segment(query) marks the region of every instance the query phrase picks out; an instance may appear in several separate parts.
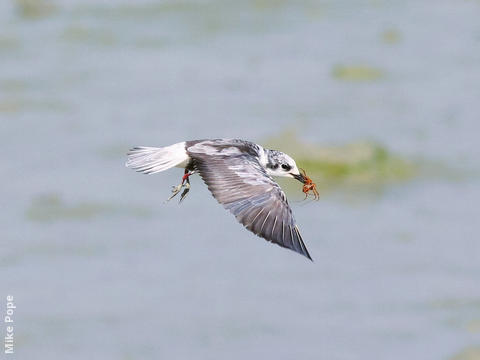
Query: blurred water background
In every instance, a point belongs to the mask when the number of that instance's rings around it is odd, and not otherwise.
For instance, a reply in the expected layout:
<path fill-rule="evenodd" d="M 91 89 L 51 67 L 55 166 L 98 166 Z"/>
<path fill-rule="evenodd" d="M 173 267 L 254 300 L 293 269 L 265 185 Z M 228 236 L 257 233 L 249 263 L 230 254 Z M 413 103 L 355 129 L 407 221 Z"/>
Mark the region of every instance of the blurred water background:
<path fill-rule="evenodd" d="M 275 0 L 225 1 L 50 1 L 20 0 L 0 2 L 0 66 L 1 196 L 0 287 L 2 299 L 11 293 L 15 300 L 15 358 L 22 359 L 351 359 L 480 359 L 479 133 L 480 129 L 480 1 L 430 1 L 289 1 Z M 212 198 L 198 177 L 193 180 L 193 190 L 182 206 L 161 204 L 182 173 L 179 169 L 148 177 L 124 168 L 125 150 L 134 145 L 162 146 L 189 139 L 235 137 L 272 145 L 295 155 L 320 186 L 322 200 L 301 202 L 299 184 L 285 183 L 301 231 L 315 262 L 270 244 L 247 232 Z"/>

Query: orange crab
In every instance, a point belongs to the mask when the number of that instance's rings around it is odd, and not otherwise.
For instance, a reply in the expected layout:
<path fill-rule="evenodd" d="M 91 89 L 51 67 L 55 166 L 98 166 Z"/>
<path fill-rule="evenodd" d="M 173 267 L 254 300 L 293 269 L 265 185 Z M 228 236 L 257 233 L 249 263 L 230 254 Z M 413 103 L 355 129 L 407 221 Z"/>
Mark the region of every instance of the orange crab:
<path fill-rule="evenodd" d="M 305 195 L 305 199 L 310 195 L 309 191 L 313 191 L 314 199 L 317 200 L 319 199 L 319 194 L 316 188 L 316 184 L 312 181 L 312 179 L 307 176 L 305 170 L 300 168 L 300 169 L 305 180 L 304 181 L 304 185 L 302 190 Z"/>

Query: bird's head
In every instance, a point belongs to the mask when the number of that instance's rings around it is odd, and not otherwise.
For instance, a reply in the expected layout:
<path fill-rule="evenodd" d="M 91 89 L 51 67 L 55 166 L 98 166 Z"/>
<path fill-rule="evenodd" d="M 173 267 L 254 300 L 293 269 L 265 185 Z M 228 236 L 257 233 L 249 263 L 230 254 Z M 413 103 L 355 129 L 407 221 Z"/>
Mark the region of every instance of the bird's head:
<path fill-rule="evenodd" d="M 268 175 L 275 177 L 288 177 L 296 179 L 305 184 L 305 178 L 300 172 L 295 162 L 291 157 L 286 154 L 279 151 L 273 150 L 268 150 L 267 155 L 267 162 L 265 168 Z"/>

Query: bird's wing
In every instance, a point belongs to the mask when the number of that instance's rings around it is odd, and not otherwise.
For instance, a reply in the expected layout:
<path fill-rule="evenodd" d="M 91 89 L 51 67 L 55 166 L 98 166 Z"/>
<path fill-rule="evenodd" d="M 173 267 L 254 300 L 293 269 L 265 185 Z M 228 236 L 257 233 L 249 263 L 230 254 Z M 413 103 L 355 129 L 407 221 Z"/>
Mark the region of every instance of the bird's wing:
<path fill-rule="evenodd" d="M 217 201 L 232 213 L 246 228 L 262 238 L 299 253 L 312 260 L 303 241 L 284 193 L 279 186 L 265 171 L 258 161 L 256 156 L 252 156 L 251 149 L 245 152 L 242 146 L 238 147 L 234 144 L 220 144 L 208 140 L 194 144 L 187 144 L 186 149 L 188 154 L 194 161 L 195 167 Z"/>

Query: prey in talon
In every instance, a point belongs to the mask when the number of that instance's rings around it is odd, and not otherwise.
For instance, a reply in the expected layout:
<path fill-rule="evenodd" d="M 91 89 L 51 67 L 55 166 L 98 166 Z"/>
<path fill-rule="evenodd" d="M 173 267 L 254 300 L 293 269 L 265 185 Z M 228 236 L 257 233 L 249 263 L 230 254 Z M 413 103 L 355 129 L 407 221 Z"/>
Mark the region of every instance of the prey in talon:
<path fill-rule="evenodd" d="M 305 170 L 300 168 L 301 171 L 304 179 L 304 185 L 302 190 L 305 195 L 305 199 L 310 195 L 310 191 L 312 191 L 315 200 L 319 200 L 319 194 L 316 188 L 316 184 L 312 181 L 312 179 L 307 176 Z"/>

